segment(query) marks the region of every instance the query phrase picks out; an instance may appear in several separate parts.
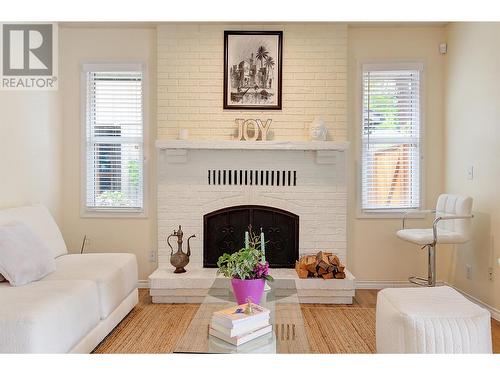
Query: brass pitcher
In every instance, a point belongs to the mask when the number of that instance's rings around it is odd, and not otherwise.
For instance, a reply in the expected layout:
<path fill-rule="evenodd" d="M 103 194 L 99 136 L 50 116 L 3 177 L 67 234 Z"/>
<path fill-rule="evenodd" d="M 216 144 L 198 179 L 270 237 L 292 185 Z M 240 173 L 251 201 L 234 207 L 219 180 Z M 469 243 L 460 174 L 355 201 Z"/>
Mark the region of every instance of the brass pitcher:
<path fill-rule="evenodd" d="M 166 241 L 171 250 L 171 254 L 170 261 L 172 265 L 176 268 L 174 273 L 183 273 L 187 271 L 183 268 L 189 263 L 189 258 L 191 254 L 190 246 L 189 242 L 191 238 L 196 237 L 195 235 L 190 236 L 187 241 L 187 254 L 182 251 L 183 238 L 183 234 L 180 224 L 179 229 L 172 234 L 167 237 Z M 178 250 L 175 254 L 173 249 L 169 241 L 170 237 L 177 237 Z"/>

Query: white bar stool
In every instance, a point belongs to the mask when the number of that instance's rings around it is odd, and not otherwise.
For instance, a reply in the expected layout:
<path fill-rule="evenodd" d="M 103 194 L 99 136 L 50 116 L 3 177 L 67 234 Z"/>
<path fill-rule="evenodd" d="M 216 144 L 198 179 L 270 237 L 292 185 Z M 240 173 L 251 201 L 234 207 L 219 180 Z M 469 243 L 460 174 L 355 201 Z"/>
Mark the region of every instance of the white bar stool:
<path fill-rule="evenodd" d="M 467 242 L 470 238 L 473 198 L 466 196 L 447 194 L 441 194 L 438 199 L 435 210 L 408 211 L 403 218 L 403 228 L 396 233 L 398 237 L 404 240 L 421 246 L 428 249 L 428 273 L 427 278 L 417 277 L 410 277 L 409 281 L 418 285 L 434 287 L 436 284 L 436 267 L 435 252 L 437 244 L 461 244 Z M 432 228 L 420 229 L 406 229 L 405 224 L 410 214 L 416 213 L 435 213 L 435 218 Z"/>

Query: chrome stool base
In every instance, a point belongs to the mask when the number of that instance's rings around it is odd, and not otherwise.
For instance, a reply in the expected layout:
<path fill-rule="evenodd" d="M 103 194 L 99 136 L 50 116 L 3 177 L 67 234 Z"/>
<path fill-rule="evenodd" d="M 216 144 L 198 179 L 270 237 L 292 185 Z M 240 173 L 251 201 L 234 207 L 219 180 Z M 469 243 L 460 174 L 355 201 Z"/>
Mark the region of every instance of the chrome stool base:
<path fill-rule="evenodd" d="M 431 244 L 425 245 L 421 248 L 423 249 L 427 248 L 428 252 L 428 277 L 426 278 L 413 276 L 408 279 L 411 283 L 422 286 L 428 287 L 432 287 L 436 286 L 436 270 L 435 247 L 435 243 Z"/>
<path fill-rule="evenodd" d="M 426 278 L 413 276 L 408 279 L 409 281 L 410 282 L 417 285 L 427 287 L 431 287 L 435 286 L 435 282 L 433 285 L 432 281 Z"/>

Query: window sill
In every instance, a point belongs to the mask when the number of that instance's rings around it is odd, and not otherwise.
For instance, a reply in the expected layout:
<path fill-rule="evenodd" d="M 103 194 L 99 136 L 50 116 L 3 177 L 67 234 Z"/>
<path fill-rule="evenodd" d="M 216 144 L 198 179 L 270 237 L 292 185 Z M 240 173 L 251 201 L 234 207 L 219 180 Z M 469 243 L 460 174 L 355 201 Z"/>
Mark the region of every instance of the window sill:
<path fill-rule="evenodd" d="M 386 211 L 366 212 L 358 212 L 356 219 L 394 219 L 403 220 L 404 214 L 409 211 L 391 211 L 390 212 Z M 422 219 L 426 218 L 426 213 L 411 213 L 411 210 L 407 218 L 408 219 Z"/>
<path fill-rule="evenodd" d="M 140 219 L 148 217 L 144 209 L 140 210 L 114 209 L 83 209 L 80 215 L 81 218 L 121 218 L 128 219 L 126 218 L 135 219 Z"/>

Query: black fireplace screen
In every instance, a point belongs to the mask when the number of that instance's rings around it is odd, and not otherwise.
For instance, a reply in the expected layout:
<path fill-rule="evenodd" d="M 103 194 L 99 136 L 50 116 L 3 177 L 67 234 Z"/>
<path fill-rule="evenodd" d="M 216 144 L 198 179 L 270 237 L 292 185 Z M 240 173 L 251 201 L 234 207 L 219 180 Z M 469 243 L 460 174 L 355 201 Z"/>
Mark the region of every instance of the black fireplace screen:
<path fill-rule="evenodd" d="M 265 234 L 265 249 L 266 259 L 273 268 L 293 268 L 298 257 L 299 237 L 299 217 L 289 212 L 272 207 L 251 205 L 253 206 L 238 206 L 221 209 L 204 215 L 204 254 L 203 259 L 204 267 L 215 268 L 219 256 L 225 253 L 232 253 L 244 247 L 244 234 L 250 223 L 256 235 L 260 233 L 261 227 Z"/>

